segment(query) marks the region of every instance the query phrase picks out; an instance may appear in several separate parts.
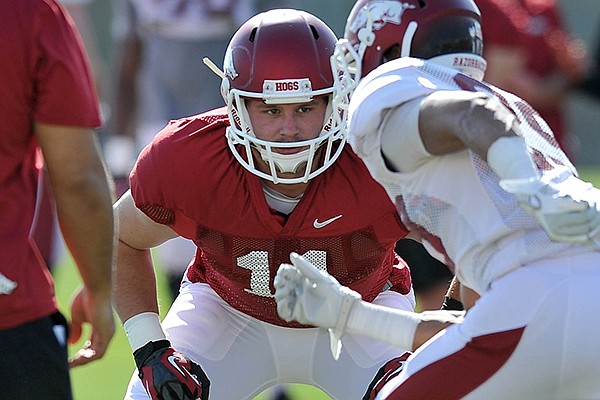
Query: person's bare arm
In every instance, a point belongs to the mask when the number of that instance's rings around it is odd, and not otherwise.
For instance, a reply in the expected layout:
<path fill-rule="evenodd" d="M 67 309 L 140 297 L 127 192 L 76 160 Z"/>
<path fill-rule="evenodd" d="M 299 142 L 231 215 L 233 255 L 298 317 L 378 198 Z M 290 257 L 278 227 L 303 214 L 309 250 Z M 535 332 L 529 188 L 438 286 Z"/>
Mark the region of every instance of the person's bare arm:
<path fill-rule="evenodd" d="M 127 191 L 114 206 L 119 222 L 119 240 L 114 282 L 115 306 L 132 349 L 139 376 L 148 393 L 183 393 L 185 398 L 200 398 L 208 398 L 210 381 L 201 366 L 176 351 L 167 340 L 159 319 L 155 276 L 149 249 L 178 235 L 168 227 L 154 222 L 135 206 L 131 193 Z"/>
<path fill-rule="evenodd" d="M 407 172 L 426 161 L 433 156 L 441 156 L 468 149 L 473 151 L 489 164 L 492 169 L 503 179 L 539 177 L 539 173 L 532 160 L 524 139 L 518 135 L 520 128 L 515 116 L 495 98 L 484 93 L 458 90 L 439 90 L 424 97 L 412 100 L 388 111 L 381 129 L 381 150 L 390 170 Z"/>
<path fill-rule="evenodd" d="M 119 225 L 119 231 L 117 249 L 117 258 L 114 271 L 114 288 L 115 308 L 120 319 L 124 322 L 133 316 L 145 312 L 159 313 L 157 298 L 155 274 L 149 249 L 177 236 L 169 227 L 154 222 L 135 206 L 131 193 L 127 191 L 115 204 L 115 211 Z"/>
<path fill-rule="evenodd" d="M 438 91 L 426 97 L 421 103 L 419 118 L 419 132 L 425 148 L 431 155 L 442 155 L 469 148 L 475 152 L 486 161 L 488 148 L 499 138 L 505 136 L 516 136 L 518 125 L 514 116 L 498 101 L 482 93 L 462 91 Z"/>
<path fill-rule="evenodd" d="M 103 165 L 93 129 L 44 124 L 37 122 L 33 127 L 45 159 L 62 235 L 80 273 L 83 283 L 83 289 L 75 296 L 71 312 L 71 343 L 77 341 L 81 334 L 81 323 L 88 322 L 92 325 L 91 342 L 82 349 L 71 363 L 74 367 L 102 357 L 115 331 L 111 300 L 111 268 L 113 257 L 114 223 L 112 208 L 112 197 L 109 181 Z"/>
<path fill-rule="evenodd" d="M 449 286 L 448 290 L 446 294 L 446 298 L 456 301 L 462 304 L 464 310 L 470 309 L 475 303 L 480 296 L 473 290 L 461 284 L 457 277 L 454 276 Z"/>
<path fill-rule="evenodd" d="M 135 137 L 136 116 L 138 105 L 137 79 L 141 66 L 143 50 L 143 45 L 139 36 L 132 34 L 122 39 L 120 46 L 119 62 L 117 66 L 117 85 L 115 89 L 115 94 L 114 107 L 111 125 L 111 130 L 112 134 L 126 136 L 132 139 Z"/>

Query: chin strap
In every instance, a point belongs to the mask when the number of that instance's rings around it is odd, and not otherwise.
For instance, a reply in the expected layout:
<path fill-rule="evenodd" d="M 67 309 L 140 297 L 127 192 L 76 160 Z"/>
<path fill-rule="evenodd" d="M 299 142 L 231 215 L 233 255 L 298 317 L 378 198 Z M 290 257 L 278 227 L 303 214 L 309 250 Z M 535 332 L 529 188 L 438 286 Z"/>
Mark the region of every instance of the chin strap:
<path fill-rule="evenodd" d="M 259 151 L 262 159 L 269 164 L 273 162 L 278 170 L 283 173 L 296 173 L 300 166 L 307 163 L 310 153 L 310 148 L 293 154 L 282 154 L 273 152 L 259 146 Z"/>

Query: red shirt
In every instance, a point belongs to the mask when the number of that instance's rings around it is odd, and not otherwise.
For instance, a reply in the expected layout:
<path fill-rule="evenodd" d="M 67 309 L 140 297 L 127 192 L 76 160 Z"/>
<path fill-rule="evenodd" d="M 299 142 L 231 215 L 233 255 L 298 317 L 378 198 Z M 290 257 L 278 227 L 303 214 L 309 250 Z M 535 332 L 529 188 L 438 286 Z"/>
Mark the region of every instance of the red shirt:
<path fill-rule="evenodd" d="M 565 55 L 557 54 L 553 42 L 565 34 L 557 7 L 554 0 L 476 0 L 477 5 L 481 12 L 482 18 L 482 31 L 485 45 L 517 46 L 523 48 L 527 57 L 526 66 L 529 73 L 539 77 L 544 77 L 549 75 L 559 68 L 557 58 Z M 564 118 L 560 107 L 535 108 L 553 131 L 557 140 L 563 148 L 568 147 L 564 140 Z"/>
<path fill-rule="evenodd" d="M 395 242 L 407 234 L 393 205 L 381 186 L 373 180 L 363 163 L 347 146 L 333 166 L 312 180 L 302 198 L 287 219 L 279 218 L 267 204 L 260 179 L 242 167 L 231 154 L 225 138 L 225 130 L 228 125 L 226 110 L 222 108 L 194 117 L 172 121 L 141 154 L 131 176 L 132 195 L 137 206 L 155 221 L 169 226 L 180 235 L 194 241 L 199 246 L 195 259 L 188 269 L 187 276 L 192 282 L 206 282 L 228 303 L 242 312 L 267 322 L 285 326 L 299 326 L 279 319 L 273 297 L 273 279 L 280 264 L 287 262 L 292 251 L 302 254 L 318 265 L 323 266 L 342 283 L 360 292 L 365 300 L 372 301 L 389 280 L 396 285 L 394 289 L 407 294 L 410 288 L 409 270 L 394 252 Z"/>
<path fill-rule="evenodd" d="M 75 31 L 71 20 L 54 0 L 5 0 L 0 15 L 0 61 L 0 126 L 0 257 L 0 329 L 7 329 L 48 315 L 56 311 L 57 307 L 50 275 L 34 243 L 29 237 L 34 219 L 37 178 L 40 167 L 35 165 L 37 146 L 32 129 L 33 120 L 50 124 L 95 127 L 100 125 L 97 97 L 90 78 L 89 66 L 78 35 Z"/>

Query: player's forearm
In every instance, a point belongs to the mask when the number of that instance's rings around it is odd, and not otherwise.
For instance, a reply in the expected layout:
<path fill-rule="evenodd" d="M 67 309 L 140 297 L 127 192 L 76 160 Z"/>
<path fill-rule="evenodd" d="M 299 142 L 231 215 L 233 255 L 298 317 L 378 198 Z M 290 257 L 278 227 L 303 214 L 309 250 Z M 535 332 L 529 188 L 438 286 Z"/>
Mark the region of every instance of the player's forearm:
<path fill-rule="evenodd" d="M 159 313 L 156 289 L 156 279 L 151 259 L 150 250 L 141 250 L 135 249 L 119 240 L 117 247 L 117 256 L 114 271 L 114 281 L 113 285 L 114 303 L 115 310 L 123 322 L 136 315 L 145 312 Z"/>
<path fill-rule="evenodd" d="M 160 323 L 156 289 L 156 280 L 149 250 L 138 250 L 120 241 L 117 248 L 117 261 L 115 267 L 114 294 L 114 307 L 123 324 L 126 335 L 131 346 L 134 351 L 140 348 L 149 342 L 166 339 Z"/>
<path fill-rule="evenodd" d="M 89 293 L 93 295 L 97 293 L 110 294 L 111 282 L 111 268 L 113 259 L 114 237 L 114 221 L 112 207 L 112 199 L 107 178 L 99 162 L 97 168 L 84 174 L 80 177 L 64 184 L 57 184 L 53 185 L 55 199 L 57 206 L 57 215 L 65 242 L 77 266 Z"/>
<path fill-rule="evenodd" d="M 361 301 L 353 306 L 347 326 L 347 332 L 385 342 L 407 350 L 415 350 L 440 331 L 452 324 L 462 320 L 462 313 L 439 311 L 417 313 L 385 307 Z"/>
<path fill-rule="evenodd" d="M 384 307 L 361 301 L 354 305 L 350 314 L 347 326 L 347 332 L 354 334 L 368 337 L 376 340 L 383 341 L 407 350 L 412 350 L 414 336 L 420 320 L 416 313 Z"/>
<path fill-rule="evenodd" d="M 118 71 L 118 75 L 115 100 L 114 114 L 111 123 L 111 130 L 112 134 L 129 136 L 133 138 L 135 135 L 136 116 L 138 105 L 138 94 L 136 82 L 140 67 L 140 62 L 142 55 L 142 45 L 140 39 L 136 36 L 132 36 L 125 39 L 121 44 L 122 52 L 120 55 L 121 59 Z"/>

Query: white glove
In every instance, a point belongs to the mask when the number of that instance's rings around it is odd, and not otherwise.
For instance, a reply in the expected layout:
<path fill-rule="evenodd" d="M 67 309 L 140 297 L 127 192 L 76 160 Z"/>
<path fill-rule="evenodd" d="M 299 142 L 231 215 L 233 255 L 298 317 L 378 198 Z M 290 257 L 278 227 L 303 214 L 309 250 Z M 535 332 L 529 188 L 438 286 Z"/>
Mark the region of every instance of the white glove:
<path fill-rule="evenodd" d="M 595 240 L 600 233 L 600 190 L 572 175 L 561 181 L 557 181 L 560 176 L 545 176 L 540 179 L 533 178 L 525 179 L 501 180 L 500 185 L 504 190 L 515 195 L 521 207 L 535 217 L 553 240 L 582 245 L 597 247 Z"/>
<path fill-rule="evenodd" d="M 303 257 L 295 253 L 291 253 L 290 258 L 292 265 L 282 263 L 274 279 L 275 297 L 279 316 L 286 321 L 293 321 L 328 329 L 330 334 L 332 356 L 337 360 L 341 350 L 341 338 L 345 330 L 350 312 L 354 304 L 362 299 L 360 294 L 339 284 L 337 280 L 325 272 L 318 269 Z"/>

